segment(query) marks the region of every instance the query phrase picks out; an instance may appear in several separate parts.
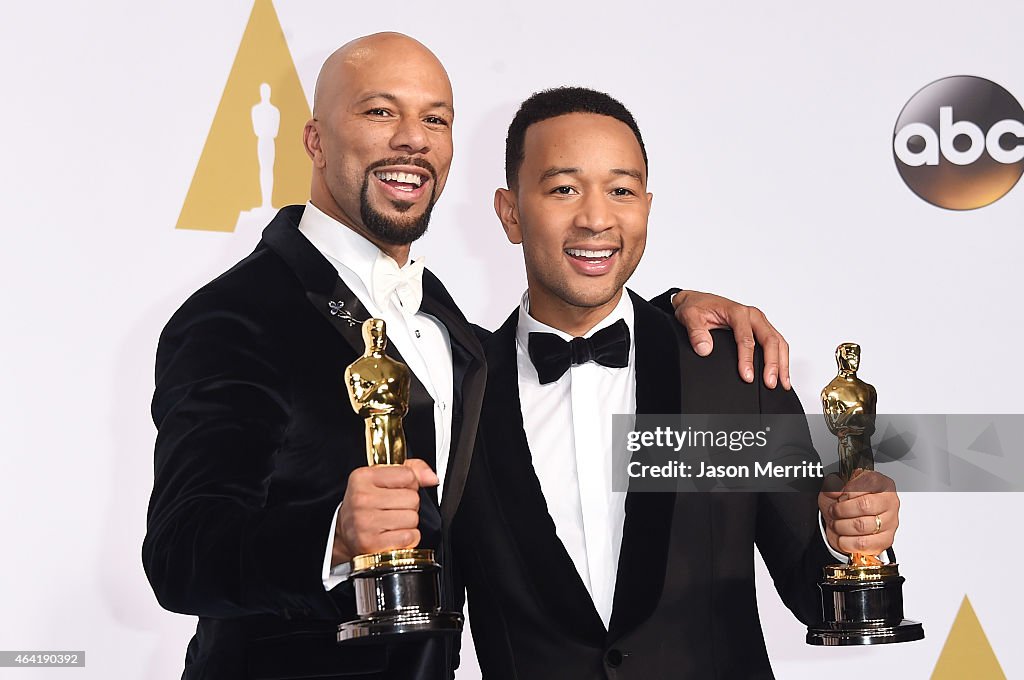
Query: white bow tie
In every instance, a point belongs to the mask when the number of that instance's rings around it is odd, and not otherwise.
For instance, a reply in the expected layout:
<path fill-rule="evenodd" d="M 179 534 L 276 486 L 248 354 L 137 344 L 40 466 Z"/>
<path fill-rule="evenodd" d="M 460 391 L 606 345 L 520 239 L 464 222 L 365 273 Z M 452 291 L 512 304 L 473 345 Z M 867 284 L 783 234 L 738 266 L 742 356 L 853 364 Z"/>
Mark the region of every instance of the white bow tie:
<path fill-rule="evenodd" d="M 372 269 L 372 287 L 371 294 L 378 307 L 386 310 L 393 293 L 397 298 L 398 307 L 404 312 L 411 315 L 417 313 L 422 301 L 422 276 L 425 261 L 422 257 L 400 269 L 394 260 L 380 251 Z"/>

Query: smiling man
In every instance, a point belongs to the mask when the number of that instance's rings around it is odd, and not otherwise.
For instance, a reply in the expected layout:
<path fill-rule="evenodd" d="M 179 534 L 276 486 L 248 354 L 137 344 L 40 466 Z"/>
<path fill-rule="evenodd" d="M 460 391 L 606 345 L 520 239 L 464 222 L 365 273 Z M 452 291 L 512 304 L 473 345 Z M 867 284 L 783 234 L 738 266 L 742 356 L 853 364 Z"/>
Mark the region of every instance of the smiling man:
<path fill-rule="evenodd" d="M 647 220 L 654 195 L 646 193 L 647 156 L 644 148 L 620 133 L 624 123 L 608 115 L 576 113 L 548 118 L 528 132 L 519 129 L 525 116 L 519 117 L 509 132 L 510 188 L 496 191 L 495 208 L 511 242 L 522 244 L 529 289 L 536 292 L 530 297 L 530 316 L 575 335 L 582 335 L 610 313 L 621 299 L 624 285 L 639 263 L 646 244 Z M 587 144 L 596 144 L 594 150 L 586 151 Z M 586 166 L 579 162 L 581 158 L 591 161 Z"/>
<path fill-rule="evenodd" d="M 438 279 L 410 258 L 410 244 L 426 231 L 432 207 L 443 191 L 452 159 L 453 96 L 447 74 L 431 51 L 409 37 L 391 33 L 363 37 L 342 47 L 325 61 L 317 82 L 313 116 L 302 133 L 313 167 L 310 203 L 281 209 L 252 254 L 189 298 L 169 321 L 160 338 L 152 412 L 158 429 L 154 480 L 142 560 L 158 600 L 167 609 L 200 617 L 185 659 L 184 678 L 447 678 L 457 663 L 457 640 L 432 638 L 343 647 L 334 642 L 338 623 L 355 618 L 354 594 L 344 569 L 354 555 L 416 545 L 434 549 L 444 566 L 443 607 L 460 611 L 462 594 L 447 534 L 465 487 L 484 389 L 485 367 L 478 329 L 468 323 Z M 358 323 L 371 316 L 386 320 L 390 348 L 412 369 L 411 404 L 404 421 L 411 458 L 404 466 L 366 468 L 364 424 L 349 405 L 343 371 L 364 351 Z M 783 342 L 760 315 L 720 298 L 692 294 L 675 296 L 697 342 L 708 341 L 707 319 L 732 318 L 741 341 L 750 333 L 749 319 L 760 323 L 761 339 L 783 350 L 768 382 L 788 381 Z M 737 364 L 754 380 L 749 360 Z"/>
<path fill-rule="evenodd" d="M 453 156 L 452 131 L 454 112 L 451 87 L 443 67 L 425 47 L 403 35 L 383 34 L 355 42 L 335 52 L 325 63 L 315 89 L 313 119 L 305 127 L 305 141 L 315 168 L 310 202 L 333 219 L 381 246 L 401 266 L 407 262 L 410 244 L 425 233 L 434 203 L 444 187 Z"/>
<path fill-rule="evenodd" d="M 720 341 L 710 357 L 700 359 L 668 316 L 623 287 L 643 256 L 653 195 L 647 192 L 648 160 L 639 129 L 625 106 L 605 94 L 581 88 L 561 88 L 536 94 L 524 103 L 510 125 L 506 148 L 507 189 L 497 189 L 494 207 L 510 241 L 522 245 L 528 285 L 519 307 L 486 342 L 487 384 L 472 466 L 453 530 L 457 563 L 466 582 L 475 646 L 487 680 L 628 678 L 745 679 L 773 677 L 758 618 L 754 584 L 753 547 L 761 551 L 783 601 L 806 624 L 820 618 L 819 580 L 822 566 L 836 561 L 819 526 L 819 504 L 831 521 L 827 538 L 839 549 L 879 553 L 891 546 L 899 505 L 890 480 L 874 472 L 864 472 L 846 496 L 798 493 L 668 493 L 614 492 L 612 414 L 801 414 L 795 393 L 742 382 L 735 374 L 736 348 Z M 810 450 L 806 426 L 793 443 Z"/>

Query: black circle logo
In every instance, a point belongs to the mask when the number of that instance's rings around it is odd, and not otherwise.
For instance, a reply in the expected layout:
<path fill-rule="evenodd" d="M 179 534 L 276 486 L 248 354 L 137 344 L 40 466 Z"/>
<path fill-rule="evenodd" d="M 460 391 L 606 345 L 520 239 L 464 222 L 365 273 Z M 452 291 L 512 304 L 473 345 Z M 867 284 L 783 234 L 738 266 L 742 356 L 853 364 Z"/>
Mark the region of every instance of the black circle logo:
<path fill-rule="evenodd" d="M 1009 192 L 1024 173 L 1024 110 L 1014 97 L 1001 86 L 987 79 L 971 76 L 952 76 L 935 81 L 918 91 L 903 108 L 896 123 L 893 138 L 894 159 L 899 173 L 909 188 L 921 198 L 934 205 L 951 210 L 969 210 L 989 205 Z"/>

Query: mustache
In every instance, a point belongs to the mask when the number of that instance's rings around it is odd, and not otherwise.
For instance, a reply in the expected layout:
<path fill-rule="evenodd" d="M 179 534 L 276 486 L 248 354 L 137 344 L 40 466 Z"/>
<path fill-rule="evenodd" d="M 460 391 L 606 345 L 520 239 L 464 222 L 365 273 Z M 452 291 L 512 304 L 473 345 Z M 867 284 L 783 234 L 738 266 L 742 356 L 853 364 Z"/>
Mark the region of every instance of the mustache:
<path fill-rule="evenodd" d="M 418 167 L 427 171 L 435 185 L 437 178 L 437 173 L 433 165 L 428 161 L 422 158 L 406 156 L 402 157 L 394 157 L 380 160 L 373 163 L 366 168 L 366 174 L 368 175 L 378 168 L 397 165 L 409 165 Z"/>
<path fill-rule="evenodd" d="M 607 236 L 597 235 L 583 231 L 584 232 L 574 232 L 572 237 L 563 243 L 563 248 L 578 248 L 591 250 L 614 249 L 622 249 L 623 245 L 622 240 L 612 242 L 607 240 Z"/>

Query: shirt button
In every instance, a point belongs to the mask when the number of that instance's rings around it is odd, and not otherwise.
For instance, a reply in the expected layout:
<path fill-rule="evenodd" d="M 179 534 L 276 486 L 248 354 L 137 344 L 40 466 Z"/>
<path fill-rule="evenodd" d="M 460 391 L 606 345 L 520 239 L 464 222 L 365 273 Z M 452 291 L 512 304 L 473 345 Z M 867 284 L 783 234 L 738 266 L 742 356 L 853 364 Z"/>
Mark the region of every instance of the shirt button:
<path fill-rule="evenodd" d="M 414 332 L 416 338 L 420 338 L 421 336 L 421 332 L 419 329 L 415 329 Z"/>
<path fill-rule="evenodd" d="M 612 668 L 616 668 L 620 666 L 623 660 L 623 655 L 620 650 L 613 648 L 606 653 L 605 660 L 607 665 Z"/>

